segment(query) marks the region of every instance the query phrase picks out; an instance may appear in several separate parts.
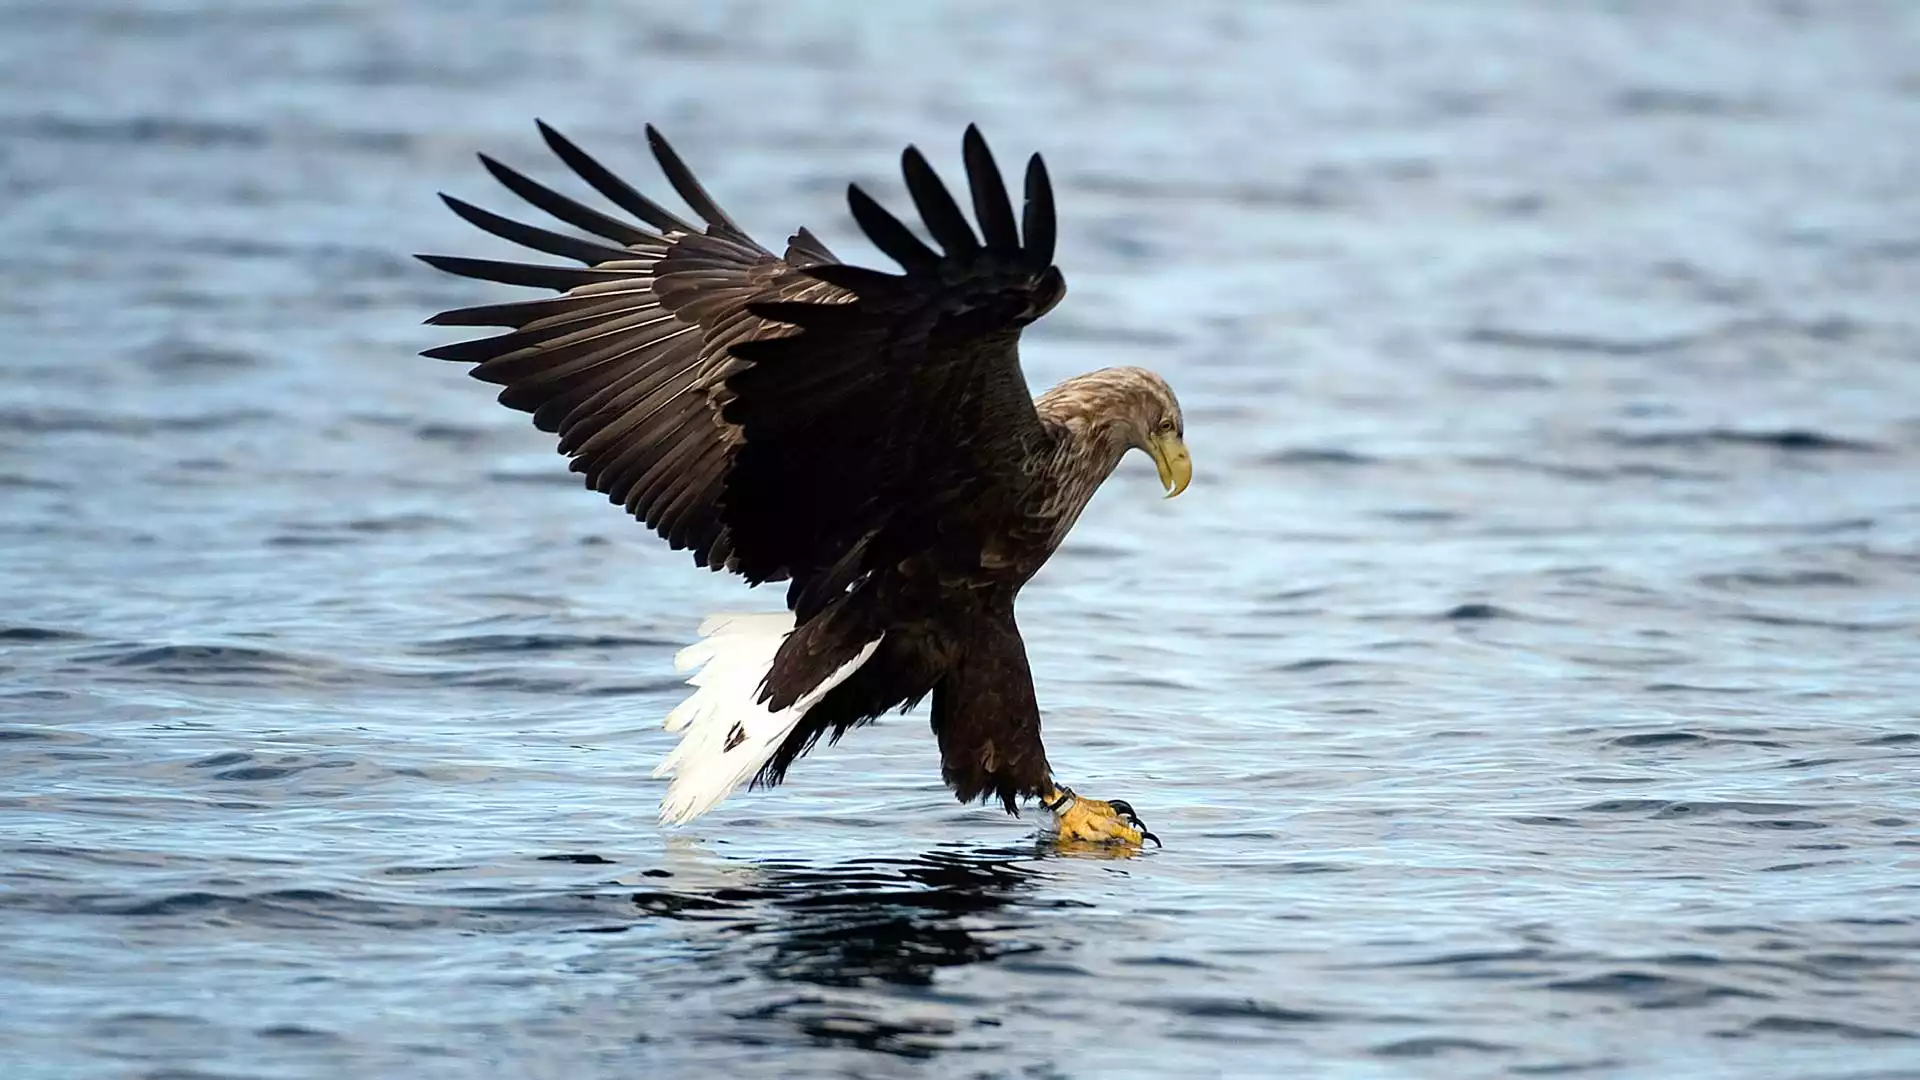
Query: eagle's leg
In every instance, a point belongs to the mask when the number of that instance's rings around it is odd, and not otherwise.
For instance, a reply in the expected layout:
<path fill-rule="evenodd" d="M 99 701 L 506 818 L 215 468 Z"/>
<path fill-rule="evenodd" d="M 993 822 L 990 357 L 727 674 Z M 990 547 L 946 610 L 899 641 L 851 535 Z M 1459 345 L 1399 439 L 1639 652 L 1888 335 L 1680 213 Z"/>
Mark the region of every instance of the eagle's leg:
<path fill-rule="evenodd" d="M 1129 803 L 1122 800 L 1100 801 L 1077 796 L 1070 788 L 1051 786 L 1041 802 L 1055 815 L 1059 840 L 1137 846 L 1150 839 L 1157 847 L 1162 843 L 1152 832 L 1148 831 Z"/>

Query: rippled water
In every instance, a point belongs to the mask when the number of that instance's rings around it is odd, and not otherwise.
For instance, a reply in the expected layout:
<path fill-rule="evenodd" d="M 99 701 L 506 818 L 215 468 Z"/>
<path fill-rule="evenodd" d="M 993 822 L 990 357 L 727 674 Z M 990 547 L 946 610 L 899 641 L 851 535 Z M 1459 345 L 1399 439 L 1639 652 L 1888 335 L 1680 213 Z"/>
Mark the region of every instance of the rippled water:
<path fill-rule="evenodd" d="M 1920 9 L 1903 3 L 1061 5 L 96 3 L 0 3 L 0 531 L 0 1017 L 6 1076 L 1485 1075 L 1894 1077 L 1920 1074 Z M 1028 337 L 1035 384 L 1107 362 L 1154 365 L 1182 391 L 1199 479 L 1165 504 L 1145 462 L 1130 460 L 1023 603 L 1055 766 L 1085 792 L 1131 799 L 1168 846 L 1131 860 L 1054 856 L 1026 820 L 948 800 L 923 718 L 888 720 L 678 833 L 653 825 L 674 652 L 704 611 L 778 602 L 698 571 L 577 485 L 542 437 L 455 368 L 413 355 L 445 339 L 420 318 L 506 292 L 433 275 L 409 251 L 503 254 L 438 207 L 435 188 L 504 206 L 469 156 L 481 148 L 543 171 L 535 114 L 642 177 L 639 125 L 660 122 L 739 218 L 768 238 L 804 221 L 855 252 L 838 188 L 856 177 L 898 197 L 891 163 L 909 140 L 952 169 L 963 123 L 979 119 L 1004 157 L 1046 151 L 1059 187 L 1069 300 Z"/>

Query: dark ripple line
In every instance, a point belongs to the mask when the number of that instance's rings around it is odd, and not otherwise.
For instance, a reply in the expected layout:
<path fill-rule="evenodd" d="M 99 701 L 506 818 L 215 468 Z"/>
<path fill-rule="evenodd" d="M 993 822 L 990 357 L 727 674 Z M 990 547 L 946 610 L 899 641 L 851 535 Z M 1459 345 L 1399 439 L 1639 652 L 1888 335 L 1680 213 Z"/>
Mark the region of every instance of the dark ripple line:
<path fill-rule="evenodd" d="M 1553 953 L 1536 945 L 1509 949 L 1468 951 L 1407 960 L 1398 960 L 1359 966 L 1386 969 L 1473 966 L 1495 963 L 1511 963 L 1572 962 L 1592 959 L 1592 955 L 1584 953 Z"/>
<path fill-rule="evenodd" d="M 1827 434 L 1809 429 L 1747 430 L 1719 427 L 1705 429 L 1638 433 L 1604 430 L 1596 433 L 1602 441 L 1625 447 L 1652 448 L 1706 449 L 1716 446 L 1760 447 L 1795 452 L 1885 453 L 1889 448 L 1879 443 Z"/>
<path fill-rule="evenodd" d="M 67 490 L 73 486 L 47 479 L 27 476 L 13 473 L 0 473 L 0 489 L 51 491 Z"/>
<path fill-rule="evenodd" d="M 1521 349 L 1627 356 L 1635 356 L 1675 351 L 1708 339 L 1709 334 L 1690 334 L 1637 340 L 1568 333 L 1536 332 L 1493 327 L 1470 329 L 1463 337 L 1469 343 Z"/>
<path fill-rule="evenodd" d="M 1290 1008 L 1251 998 L 1177 997 L 1135 1000 L 1123 1003 L 1133 1008 L 1154 1008 L 1198 1019 L 1248 1020 L 1275 1025 L 1292 1025 L 1336 1022 L 1355 1018 L 1348 1015 L 1333 1012 Z"/>
<path fill-rule="evenodd" d="M 1734 615 L 1737 620 L 1763 625 L 1787 628 L 1804 628 L 1841 631 L 1845 633 L 1912 632 L 1916 624 L 1907 620 L 1871 622 L 1824 619 L 1764 612 L 1741 612 Z"/>
<path fill-rule="evenodd" d="M 56 408 L 14 408 L 0 411 L 0 429 L 33 434 L 90 433 L 146 436 L 169 432 L 187 432 L 208 431 L 275 419 L 276 413 L 255 409 L 241 409 L 194 416 L 156 417 L 105 413 L 87 410 Z"/>
<path fill-rule="evenodd" d="M 72 732 L 48 728 L 0 727 L 0 742 L 51 742 L 69 744 L 92 742 L 91 737 Z M 45 754 L 51 758 L 57 755 Z"/>
<path fill-rule="evenodd" d="M 1657 820 L 1687 817 L 1708 817 L 1724 813 L 1734 813 L 1756 816 L 1781 814 L 1812 809 L 1810 806 L 1799 804 L 1747 802 L 1741 801 L 1693 801 L 1623 799 L 1603 801 L 1579 808 L 1581 812 L 1614 814 L 1621 813 L 1646 813 L 1652 819 Z"/>
<path fill-rule="evenodd" d="M 1525 617 L 1514 611 L 1485 602 L 1462 603 L 1440 615 L 1440 619 L 1454 621 L 1481 621 L 1497 619 L 1523 620 Z"/>
<path fill-rule="evenodd" d="M 1656 1009 L 1693 1007 L 1727 999 L 1773 1000 L 1775 995 L 1706 981 L 1654 974 L 1629 968 L 1580 978 L 1560 979 L 1544 983 L 1546 989 L 1567 992 L 1601 994 L 1625 999 L 1637 1008 Z"/>
<path fill-rule="evenodd" d="M 631 648 L 676 647 L 684 643 L 655 637 L 611 635 L 582 635 L 558 633 L 525 633 L 473 635 L 443 639 L 414 646 L 411 651 L 422 655 L 453 656 L 560 652 L 576 650 L 613 650 Z"/>
<path fill-rule="evenodd" d="M 332 146 L 375 152 L 395 152 L 411 148 L 417 140 L 410 134 L 397 131 L 356 130 L 310 126 L 276 127 L 173 116 L 143 114 L 115 117 L 92 117 L 32 114 L 0 117 L 0 132 L 42 140 L 172 146 L 190 149 L 257 149 L 271 144 Z"/>
<path fill-rule="evenodd" d="M 1844 572 L 1818 570 L 1777 571 L 1747 571 L 1705 574 L 1696 579 L 1702 585 L 1715 588 L 1733 590 L 1748 586 L 1766 589 L 1789 589 L 1837 587 L 1857 587 L 1867 584 L 1861 578 Z"/>
<path fill-rule="evenodd" d="M 1393 1058 L 1430 1058 L 1452 1053 L 1498 1054 L 1514 1051 L 1514 1046 L 1458 1037 L 1428 1036 L 1410 1038 L 1373 1047 L 1370 1052 L 1378 1056 Z"/>
<path fill-rule="evenodd" d="M 178 339 L 169 339 L 144 350 L 139 359 L 143 366 L 158 373 L 172 375 L 196 372 L 223 373 L 264 366 L 269 359 L 261 353 L 225 346 Z"/>
<path fill-rule="evenodd" d="M 1379 464 L 1381 459 L 1375 456 L 1340 448 L 1297 448 L 1279 451 L 1264 455 L 1257 459 L 1259 464 L 1271 466 L 1365 466 Z"/>
<path fill-rule="evenodd" d="M 14 898 L 12 905 L 51 913 L 137 918 L 213 920 L 222 919 L 257 926 L 291 927 L 324 924 L 345 924 L 394 929 L 410 929 L 468 925 L 504 929 L 565 919 L 605 918 L 626 908 L 624 893 L 569 892 L 549 894 L 530 899 L 504 899 L 504 889 L 483 890 L 495 903 L 422 903 L 381 901 L 322 888 L 288 888 L 243 894 L 198 888 L 151 897 L 130 897 L 120 894 L 89 894 Z"/>
<path fill-rule="evenodd" d="M 1507 455 L 1478 455 L 1459 458 L 1460 464 L 1474 468 L 1529 472 L 1557 478 L 1589 482 L 1604 482 L 1616 480 L 1708 481 L 1725 479 L 1726 474 L 1718 471 L 1680 468 L 1641 462 L 1634 462 L 1605 466 L 1592 466 L 1536 460 Z"/>
<path fill-rule="evenodd" d="M 1644 733 L 1619 737 L 1608 741 L 1608 745 L 1624 748 L 1655 748 L 1679 745 L 1702 744 L 1708 741 L 1705 737 L 1690 732 L 1676 731 Z"/>
<path fill-rule="evenodd" d="M 590 677 L 573 678 L 532 675 L 509 668 L 475 666 L 433 671 L 395 671 L 351 666 L 345 663 L 248 646 L 174 644 L 166 645 L 128 645 L 82 654 L 64 668 L 98 680 L 129 682 L 135 672 L 142 679 L 169 679 L 207 686 L 346 685 L 426 685 L 560 696 L 614 697 L 676 692 L 682 686 L 678 675 L 609 684 Z M 502 635 L 497 652 L 559 651 L 570 648 L 617 648 L 671 644 L 646 638 L 578 638 L 570 645 L 561 634 L 542 644 L 538 635 L 528 635 L 534 644 L 517 649 Z M 487 650 L 473 648 L 465 655 L 479 655 Z M 456 647 L 441 655 L 462 655 Z"/>
<path fill-rule="evenodd" d="M 1744 1028 L 1745 1032 L 1757 1034 L 1767 1033 L 1813 1035 L 1830 1035 L 1863 1040 L 1920 1039 L 1920 1033 L 1910 1030 L 1874 1027 L 1844 1022 L 1782 1015 L 1770 1015 L 1753 1021 Z"/>
<path fill-rule="evenodd" d="M 97 653 L 81 659 L 88 662 L 127 668 L 141 668 L 164 674 L 303 674 L 317 670 L 320 665 L 289 653 L 244 646 L 218 645 L 160 645 Z"/>
<path fill-rule="evenodd" d="M 11 626 L 0 628 L 0 643 L 12 642 L 32 644 L 88 640 L 88 635 L 79 632 L 52 628 L 27 626 Z"/>

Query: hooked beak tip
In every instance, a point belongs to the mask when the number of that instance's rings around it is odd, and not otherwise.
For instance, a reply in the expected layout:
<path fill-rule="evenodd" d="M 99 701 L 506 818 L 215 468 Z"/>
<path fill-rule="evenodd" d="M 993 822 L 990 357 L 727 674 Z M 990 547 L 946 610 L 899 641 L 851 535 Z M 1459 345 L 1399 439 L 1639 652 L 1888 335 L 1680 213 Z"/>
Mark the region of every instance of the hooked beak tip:
<path fill-rule="evenodd" d="M 1163 438 L 1157 438 L 1151 443 L 1150 450 L 1166 494 L 1164 498 L 1170 499 L 1179 495 L 1189 486 L 1192 476 L 1191 458 L 1183 442 L 1176 435 Z"/>

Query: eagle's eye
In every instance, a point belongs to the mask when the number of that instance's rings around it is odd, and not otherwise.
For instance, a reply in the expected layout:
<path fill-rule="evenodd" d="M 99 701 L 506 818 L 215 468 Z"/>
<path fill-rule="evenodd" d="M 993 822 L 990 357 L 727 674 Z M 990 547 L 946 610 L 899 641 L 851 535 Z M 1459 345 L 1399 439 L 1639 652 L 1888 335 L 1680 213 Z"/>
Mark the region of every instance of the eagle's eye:
<path fill-rule="evenodd" d="M 1165 434 L 1172 434 L 1175 430 L 1175 422 L 1170 418 L 1166 418 L 1161 420 L 1158 426 L 1158 432 Z"/>

